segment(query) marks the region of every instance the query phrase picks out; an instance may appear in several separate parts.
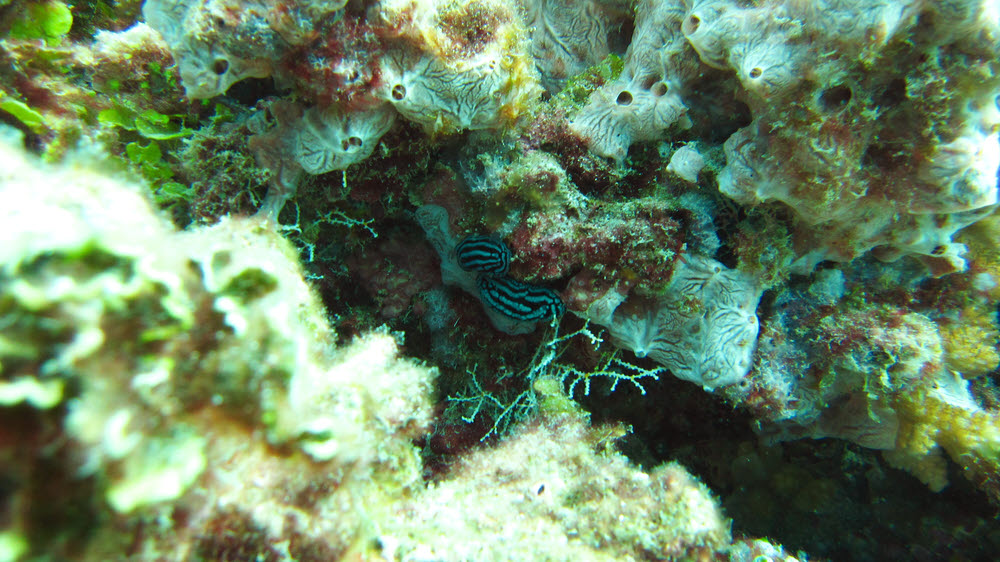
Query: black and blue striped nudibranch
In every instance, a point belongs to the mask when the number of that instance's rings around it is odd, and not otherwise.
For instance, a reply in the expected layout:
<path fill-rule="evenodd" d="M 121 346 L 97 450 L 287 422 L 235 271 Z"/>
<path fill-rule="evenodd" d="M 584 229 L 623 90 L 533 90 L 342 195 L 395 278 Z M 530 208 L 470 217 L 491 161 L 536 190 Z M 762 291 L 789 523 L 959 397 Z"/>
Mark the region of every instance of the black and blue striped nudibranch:
<path fill-rule="evenodd" d="M 517 320 L 526 321 L 536 321 L 547 320 L 560 317 L 565 311 L 564 305 L 556 292 L 550 289 L 533 285 L 506 277 L 495 277 L 483 275 L 477 279 L 477 286 L 479 290 L 481 300 L 492 309 L 504 315 Z"/>
<path fill-rule="evenodd" d="M 501 242 L 487 236 L 472 236 L 466 238 L 456 246 L 455 251 L 459 266 L 466 271 L 476 271 L 493 275 L 503 275 L 507 273 L 510 263 L 510 252 L 506 245 Z"/>

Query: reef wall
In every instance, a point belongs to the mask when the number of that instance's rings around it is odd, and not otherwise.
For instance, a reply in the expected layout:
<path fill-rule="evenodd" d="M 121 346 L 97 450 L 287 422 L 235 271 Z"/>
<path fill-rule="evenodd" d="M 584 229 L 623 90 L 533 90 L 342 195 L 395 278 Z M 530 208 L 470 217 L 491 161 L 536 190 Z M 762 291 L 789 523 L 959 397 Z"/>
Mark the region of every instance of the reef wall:
<path fill-rule="evenodd" d="M 69 6 L 59 0 L 0 4 L 0 115 L 7 140 L 0 144 L 0 405 L 4 490 L 0 524 L 0 561 L 44 554 L 102 560 L 124 552 L 134 559 L 371 559 L 376 560 L 579 559 L 789 558 L 780 547 L 736 535 L 710 491 L 676 462 L 638 469 L 612 446 L 628 432 L 618 420 L 676 406 L 660 389 L 668 376 L 742 413 L 763 443 L 834 437 L 870 451 L 939 492 L 956 466 L 990 502 L 1000 501 L 1000 375 L 998 371 L 1000 100 L 1000 3 L 995 0 L 635 0 L 419 0 L 282 1 L 172 0 Z M 69 515 L 47 530 L 42 524 L 47 484 Z M 710 426 L 703 409 L 687 413 L 692 425 Z M 574 400 L 585 403 L 602 422 L 592 424 Z"/>

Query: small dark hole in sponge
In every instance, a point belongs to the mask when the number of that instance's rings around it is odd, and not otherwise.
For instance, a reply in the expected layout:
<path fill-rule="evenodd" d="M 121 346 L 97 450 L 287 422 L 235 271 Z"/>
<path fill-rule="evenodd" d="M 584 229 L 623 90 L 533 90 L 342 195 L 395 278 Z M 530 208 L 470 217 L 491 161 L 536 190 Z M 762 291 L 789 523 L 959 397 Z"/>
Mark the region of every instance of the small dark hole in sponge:
<path fill-rule="evenodd" d="M 843 108 L 852 100 L 853 93 L 850 87 L 842 85 L 838 85 L 827 89 L 822 92 L 819 99 L 820 104 L 823 109 L 827 111 L 835 111 Z"/>
<path fill-rule="evenodd" d="M 216 59 L 213 63 L 212 68 L 213 72 L 220 76 L 226 73 L 228 69 L 229 65 L 228 61 L 224 59 Z"/>
<path fill-rule="evenodd" d="M 900 78 L 896 78 L 876 91 L 873 97 L 873 104 L 878 107 L 886 109 L 892 108 L 906 101 L 908 96 L 906 83 L 904 79 Z"/>
<path fill-rule="evenodd" d="M 687 18 L 682 26 L 682 32 L 689 35 L 696 32 L 700 24 L 700 18 L 696 15 L 692 15 Z"/>
<path fill-rule="evenodd" d="M 631 104 L 633 100 L 632 94 L 628 90 L 624 90 L 620 92 L 616 99 L 616 104 L 623 106 L 627 106 Z"/>

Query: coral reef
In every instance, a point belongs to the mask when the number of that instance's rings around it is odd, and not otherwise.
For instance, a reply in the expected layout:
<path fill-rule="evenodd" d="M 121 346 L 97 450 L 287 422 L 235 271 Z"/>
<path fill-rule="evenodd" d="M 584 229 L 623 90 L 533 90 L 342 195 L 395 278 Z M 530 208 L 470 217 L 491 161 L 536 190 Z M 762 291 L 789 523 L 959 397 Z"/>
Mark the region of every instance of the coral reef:
<path fill-rule="evenodd" d="M 366 336 L 353 346 L 336 352 L 325 341 L 332 337 L 318 301 L 303 280 L 295 251 L 279 236 L 253 219 L 229 219 L 207 229 L 173 233 L 134 186 L 78 166 L 47 175 L 9 148 L 4 152 L 4 197 L 32 203 L 13 211 L 8 220 L 14 228 L 3 253 L 5 316 L 13 321 L 4 334 L 5 394 L 22 393 L 22 398 L 49 407 L 69 398 L 64 389 L 74 388 L 66 419 L 67 432 L 80 446 L 85 471 L 105 474 L 109 502 L 119 512 L 179 496 L 205 470 L 204 408 L 208 407 L 244 424 L 261 424 L 271 445 L 296 445 L 313 458 L 351 464 L 385 456 L 390 434 L 420 430 L 429 420 L 427 394 L 434 372 L 393 358 L 394 341 L 387 335 Z M 367 370 L 364 389 L 351 380 Z M 347 384 L 357 396 L 348 397 L 339 388 Z M 391 394 L 374 399 L 379 388 Z"/>
<path fill-rule="evenodd" d="M 563 88 L 568 80 L 603 60 L 610 52 L 610 36 L 617 19 L 610 3 L 591 0 L 582 1 L 564 0 L 528 0 L 524 2 L 526 10 L 526 21 L 532 30 L 532 41 L 531 52 L 541 76 L 541 83 L 549 92 L 557 92 Z"/>
<path fill-rule="evenodd" d="M 740 384 L 750 370 L 758 331 L 758 322 L 755 312 L 761 293 L 752 278 L 726 268 L 714 260 L 699 256 L 683 256 L 660 301 L 652 302 L 633 297 L 621 304 L 615 303 L 622 297 L 611 289 L 612 305 L 591 306 L 581 313 L 585 318 L 606 328 L 617 345 L 633 352 L 639 358 L 647 357 L 668 368 L 676 377 L 696 383 L 707 389 Z"/>
<path fill-rule="evenodd" d="M 331 332 L 287 242 L 258 219 L 227 219 L 213 226 L 177 233 L 151 207 L 138 186 L 79 164 L 47 171 L 18 150 L 3 148 L 0 187 L 5 200 L 24 201 L 23 207 L 6 209 L 5 221 L 13 227 L 0 255 L 3 270 L 2 404 L 35 407 L 66 430 L 62 447 L 84 475 L 95 478 L 96 510 L 118 522 L 73 549 L 83 559 L 103 559 L 126 547 L 131 557 L 177 559 L 287 554 L 309 560 L 353 556 L 403 560 L 429 552 L 448 560 L 479 556 L 516 560 L 540 551 L 609 560 L 648 555 L 679 557 L 725 551 L 729 542 L 728 523 L 705 488 L 678 465 L 666 465 L 649 474 L 636 471 L 622 455 L 607 450 L 622 428 L 587 426 L 586 416 L 562 396 L 560 386 L 542 385 L 566 406 L 544 412 L 499 448 L 471 455 L 439 486 L 422 488 L 419 460 L 411 439 L 427 431 L 433 370 L 397 356 L 397 342 L 387 333 L 367 333 L 343 348 L 330 345 Z M 20 518 L 9 528 L 14 540 L 38 522 Z M 497 472 L 507 473 L 503 490 L 482 485 Z M 635 516 L 623 527 L 617 514 L 623 501 Z M 27 544 L 28 552 L 44 552 L 42 544 Z M 521 527 L 508 526 L 515 509 Z M 518 538 L 514 544 L 497 540 L 500 535 Z M 157 520 L 155 512 L 175 515 Z"/>
<path fill-rule="evenodd" d="M 957 319 L 947 323 L 939 322 L 939 331 L 941 335 L 946 367 L 968 378 L 973 378 L 987 374 L 1000 364 L 1000 354 L 997 349 L 998 339 L 998 329 L 992 317 L 973 307 L 968 307 L 961 311 Z"/>
<path fill-rule="evenodd" d="M 339 22 L 344 3 L 241 6 L 238 10 L 222 2 L 205 4 L 178 0 L 152 0 L 143 7 L 148 22 L 162 33 L 179 65 L 188 98 L 209 98 L 225 92 L 235 83 L 249 77 L 273 76 L 302 92 L 304 104 L 277 101 L 258 119 L 254 149 L 263 165 L 275 173 L 266 210 L 273 218 L 297 188 L 302 172 L 315 175 L 344 169 L 370 156 L 398 114 L 434 134 L 513 126 L 532 105 L 541 87 L 529 53 L 524 22 L 513 6 L 492 0 L 478 0 L 472 3 L 389 1 L 371 7 L 364 21 Z M 324 84 L 330 91 L 316 91 L 317 84 Z M 293 60 L 306 56 L 307 66 Z"/>
<path fill-rule="evenodd" d="M 683 100 L 685 84 L 697 73 L 698 63 L 681 31 L 681 21 L 684 17 L 684 6 L 680 0 L 657 1 L 643 0 L 636 8 L 635 32 L 624 58 L 624 68 L 616 81 L 605 85 L 594 92 L 572 122 L 571 128 L 586 139 L 591 149 L 598 154 L 620 161 L 625 158 L 629 146 L 635 142 L 659 139 L 668 127 L 676 125 L 682 128 L 691 126 Z"/>
<path fill-rule="evenodd" d="M 151 0 L 135 2 L 0 1 L 0 386 L 0 559 L 332 560 L 715 559 L 975 559 L 998 548 L 993 526 L 1000 467 L 1000 206 L 1000 9 L 996 1 L 722 0 L 339 0 Z"/>
<path fill-rule="evenodd" d="M 725 144 L 727 162 L 719 176 L 720 191 L 747 206 L 778 200 L 796 211 L 802 237 L 796 271 L 807 272 L 824 259 L 846 261 L 875 249 L 883 260 L 910 254 L 923 257 L 939 274 L 965 268 L 964 247 L 950 241 L 955 232 L 983 217 L 997 202 L 996 173 L 1000 160 L 996 130 L 1000 119 L 994 97 L 998 85 L 995 53 L 1000 45 L 994 7 L 939 6 L 932 2 L 815 4 L 795 1 L 767 2 L 755 7 L 724 0 L 640 2 L 634 32 L 620 79 L 595 91 L 572 125 L 596 153 L 622 161 L 631 143 L 661 138 L 667 126 L 683 124 L 699 63 L 735 72 L 740 98 L 749 106 L 754 121 L 731 136 Z"/>
<path fill-rule="evenodd" d="M 646 557 L 683 559 L 710 555 L 729 542 L 728 523 L 721 515 L 708 492 L 679 465 L 666 464 L 649 473 L 637 472 L 619 455 L 606 451 L 620 428 L 588 428 L 578 411 L 563 413 L 545 412 L 539 420 L 520 428 L 499 447 L 474 453 L 452 468 L 452 477 L 402 509 L 408 523 L 401 529 L 402 518 L 384 528 L 383 541 L 404 552 L 413 552 L 425 544 L 425 552 L 447 560 L 483 558 L 518 559 L 517 550 L 528 556 L 545 559 L 580 557 L 593 560 L 640 559 Z M 483 486 L 482 476 L 488 474 L 500 475 L 501 485 Z M 519 521 L 506 521 L 511 505 L 518 505 Z M 448 537 L 466 537 L 444 548 L 433 548 L 433 544 L 449 544 Z M 495 533 L 481 533 L 481 528 L 496 529 Z M 494 549 L 505 543 L 503 555 Z M 621 507 L 628 506 L 626 517 Z"/>
<path fill-rule="evenodd" d="M 946 467 L 941 453 L 942 449 L 961 466 L 964 475 L 996 500 L 1000 500 L 1000 482 L 997 469 L 1000 464 L 1000 415 L 995 411 L 985 411 L 964 397 L 962 383 L 952 382 L 952 388 L 942 388 L 942 385 L 899 396 L 894 406 L 900 417 L 900 427 L 895 449 L 887 454 L 887 459 L 893 464 L 913 473 L 933 490 L 939 491 L 947 484 Z"/>
<path fill-rule="evenodd" d="M 1000 466 L 994 450 L 997 430 L 996 412 L 980 405 L 957 369 L 971 378 L 996 367 L 995 324 L 987 320 L 939 330 L 939 325 L 952 323 L 946 316 L 934 323 L 928 313 L 912 312 L 895 305 L 860 302 L 845 296 L 844 274 L 835 270 L 800 294 L 789 291 L 775 303 L 773 314 L 761 331 L 758 354 L 746 388 L 730 388 L 730 397 L 752 410 L 762 433 L 771 439 L 838 437 L 866 447 L 883 450 L 889 463 L 912 473 L 938 492 L 948 483 L 942 449 L 965 468 L 963 474 L 996 498 L 996 488 L 991 476 Z M 983 333 L 964 346 L 957 338 L 971 330 Z M 966 311 L 967 322 L 976 317 Z"/>
<path fill-rule="evenodd" d="M 727 163 L 719 178 L 719 190 L 743 204 L 779 201 L 794 209 L 802 224 L 798 271 L 806 272 L 823 259 L 847 261 L 874 248 L 881 259 L 891 260 L 904 255 L 921 256 L 939 274 L 965 268 L 964 247 L 950 241 L 954 232 L 986 215 L 997 202 L 996 170 L 1000 162 L 996 130 L 1000 117 L 994 98 L 998 83 L 995 53 L 1000 45 L 1000 28 L 977 10 L 948 10 L 932 2 L 892 3 L 842 3 L 824 10 L 799 2 L 774 3 L 756 8 L 740 8 L 724 2 L 694 2 L 685 20 L 685 33 L 705 63 L 734 70 L 745 91 L 755 121 L 732 136 L 725 144 Z M 942 89 L 944 80 L 954 84 Z M 933 28 L 919 29 L 920 22 Z"/>

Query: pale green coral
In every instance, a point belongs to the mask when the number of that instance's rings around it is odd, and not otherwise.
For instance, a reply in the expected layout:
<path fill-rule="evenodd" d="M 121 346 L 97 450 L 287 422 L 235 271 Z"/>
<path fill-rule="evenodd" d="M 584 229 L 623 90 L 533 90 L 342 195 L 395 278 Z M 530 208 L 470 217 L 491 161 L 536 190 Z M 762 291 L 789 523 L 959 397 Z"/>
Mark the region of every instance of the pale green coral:
<path fill-rule="evenodd" d="M 19 534 L 12 531 L 0 531 L 0 562 L 12 562 L 20 560 L 27 550 L 28 546 L 27 540 Z"/>
<path fill-rule="evenodd" d="M 78 163 L 50 171 L 5 144 L 0 150 L 0 193 L 5 200 L 21 202 L 0 211 L 7 228 L 0 253 L 0 311 L 6 328 L 0 352 L 0 395 L 5 405 L 25 402 L 48 409 L 63 400 L 63 386 L 70 386 L 65 430 L 82 452 L 84 474 L 101 474 L 110 506 L 121 512 L 177 498 L 198 481 L 206 467 L 206 436 L 214 432 L 201 413 L 206 405 L 244 423 L 265 425 L 267 438 L 276 445 L 298 445 L 315 458 L 346 463 L 392 462 L 397 455 L 412 459 L 416 452 L 405 441 L 428 424 L 433 370 L 396 358 L 396 342 L 387 334 L 373 334 L 340 351 L 328 344 L 334 338 L 321 304 L 304 280 L 295 249 L 266 222 L 230 219 L 212 227 L 177 233 L 152 208 L 141 187 Z"/>
<path fill-rule="evenodd" d="M 60 380 L 39 380 L 34 377 L 27 376 L 15 378 L 9 381 L 0 381 L 0 406 L 9 406 L 24 402 L 41 409 L 50 408 L 62 401 L 64 382 Z"/>
<path fill-rule="evenodd" d="M 106 499 L 117 512 L 129 512 L 138 507 L 174 499 L 183 494 L 206 468 L 205 448 L 206 442 L 191 431 L 178 428 L 170 436 L 147 440 L 140 449 L 132 451 L 124 458 L 121 477 L 109 486 Z"/>
<path fill-rule="evenodd" d="M 566 408 L 564 403 L 520 426 L 498 447 L 474 452 L 452 469 L 452 477 L 404 504 L 408 519 L 394 518 L 383 523 L 380 541 L 389 548 L 390 560 L 411 560 L 418 556 L 440 560 L 591 560 L 696 559 L 721 553 L 730 542 L 729 523 L 706 488 L 676 463 L 664 464 L 647 473 L 636 469 L 610 445 L 627 432 L 620 426 L 589 427 L 581 410 Z M 551 385 L 541 378 L 538 386 L 552 393 Z"/>

